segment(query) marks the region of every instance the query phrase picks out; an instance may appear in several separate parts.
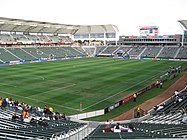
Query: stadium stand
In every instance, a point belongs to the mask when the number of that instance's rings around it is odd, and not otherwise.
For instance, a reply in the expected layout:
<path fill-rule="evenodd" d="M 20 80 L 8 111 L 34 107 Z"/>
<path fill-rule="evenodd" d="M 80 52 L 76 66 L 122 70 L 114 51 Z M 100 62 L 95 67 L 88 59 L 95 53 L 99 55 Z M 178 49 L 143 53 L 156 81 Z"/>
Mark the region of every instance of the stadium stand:
<path fill-rule="evenodd" d="M 161 124 L 152 124 L 146 123 L 133 122 L 129 123 L 121 123 L 120 125 L 125 128 L 128 128 L 129 124 L 130 124 L 134 127 L 134 131 L 132 132 L 128 132 L 128 130 L 121 130 L 121 132 L 106 132 L 104 133 L 103 131 L 106 125 L 104 124 L 98 126 L 90 135 L 85 138 L 85 140 L 107 139 L 153 139 L 162 138 L 166 139 L 177 138 L 185 138 L 187 135 L 187 134 L 186 130 L 187 126 L 183 125 L 179 125 L 167 124 L 169 125 Z M 115 125 L 113 124 L 112 123 L 111 128 L 114 128 Z"/>
<path fill-rule="evenodd" d="M 98 124 L 94 126 L 89 130 L 88 125 L 90 124 L 71 120 L 70 118 L 55 112 L 45 113 L 45 109 L 41 109 L 20 103 L 14 104 L 11 100 L 7 101 L 7 105 L 2 105 L 0 109 L 0 139 L 62 139 L 70 139 L 70 135 L 79 135 L 79 132 L 86 128 L 87 133 L 82 134 L 85 140 L 90 139 L 136 139 L 177 138 L 187 138 L 187 126 L 182 123 L 183 114 L 180 113 L 181 108 L 187 108 L 187 90 L 183 90 L 179 96 L 174 96 L 163 105 L 162 109 L 157 110 L 159 107 L 153 111 L 146 118 L 134 120 L 130 120 L 130 122 L 123 122 L 120 124 L 124 129 L 116 133 L 114 132 L 102 133 L 106 126 L 106 124 Z M 14 32 L 23 32 L 23 34 L 16 34 L 12 33 L 8 34 L 0 34 L 0 63 L 9 63 L 12 61 L 22 61 L 20 62 L 48 59 L 55 59 L 69 57 L 95 56 L 95 54 L 104 54 L 115 55 L 119 52 L 128 53 L 131 57 L 146 58 L 164 58 L 168 59 L 172 58 L 183 59 L 187 59 L 187 47 L 171 46 L 149 46 L 145 44 L 140 46 L 132 44 L 119 46 L 118 45 L 90 47 L 86 48 L 80 47 L 72 47 L 71 45 L 73 41 L 69 36 L 58 36 L 58 34 L 73 34 L 80 38 L 84 35 L 88 36 L 92 33 L 90 32 L 97 33 L 104 30 L 103 36 L 105 36 L 107 32 L 114 36 L 117 34 L 113 33 L 116 29 L 113 25 L 77 26 L 48 23 L 29 21 L 12 19 L 0 18 L 3 21 L 2 26 L 6 25 L 9 31 L 17 30 Z M 24 119 L 23 111 L 29 108 L 29 118 Z M 28 33 L 28 31 L 35 33 L 40 31 L 42 32 L 36 35 Z M 17 27 L 16 22 L 21 22 L 20 27 Z M 133 130 L 129 131 L 131 124 L 133 126 Z M 50 28 L 45 28 L 46 24 Z M 114 123 L 110 127 L 114 128 Z M 47 34 L 51 32 L 51 36 Z M 86 134 L 92 131 L 89 135 Z M 7 100 L 6 98 L 1 101 Z M 79 137 L 75 139 L 79 139 Z"/>
<path fill-rule="evenodd" d="M 177 47 L 164 47 L 162 51 L 158 57 L 159 58 L 174 58 L 174 57 L 176 53 L 179 48 Z"/>
<path fill-rule="evenodd" d="M 113 122 L 109 123 L 102 123 L 93 131 L 87 136 L 83 139 L 87 140 L 106 139 L 156 139 L 160 138 L 165 139 L 187 138 L 187 124 L 186 126 L 182 120 L 184 116 L 185 118 L 186 116 L 186 111 L 185 113 L 181 113 L 181 108 L 187 109 L 187 87 L 185 87 L 179 94 L 175 94 L 169 99 L 164 103 L 164 108 L 163 106 L 160 110 L 158 105 L 155 109 L 155 106 L 154 108 L 150 113 L 143 117 L 139 119 L 136 119 L 124 121 L 120 122 L 120 130 L 119 132 L 115 132 L 115 125 L 117 125 Z M 105 132 L 105 129 L 106 125 L 110 125 L 111 131 L 109 132 Z M 129 128 L 130 124 L 132 127 L 133 125 L 134 131 L 128 131 L 130 127 Z M 179 97 L 183 99 L 182 101 L 177 101 L 178 97 Z M 163 104 L 159 105 L 162 106 Z"/>
<path fill-rule="evenodd" d="M 8 63 L 11 61 L 25 61 L 38 60 L 52 58 L 56 58 L 73 57 L 82 56 L 86 56 L 85 52 L 84 52 L 81 50 L 77 50 L 76 48 L 70 47 L 44 47 L 46 46 L 42 47 L 41 46 L 35 47 L 36 46 L 31 47 L 32 45 L 28 47 L 20 46 L 22 47 L 8 47 L 0 48 L 0 60 L 2 60 L 1 63 Z"/>
<path fill-rule="evenodd" d="M 187 59 L 187 54 L 186 56 L 187 52 L 187 47 L 184 47 L 180 48 L 178 55 L 177 54 L 176 59 Z"/>
<path fill-rule="evenodd" d="M 101 52 L 104 54 L 114 54 L 119 48 L 119 46 L 109 46 Z"/>
<path fill-rule="evenodd" d="M 107 46 L 97 46 L 96 49 L 96 54 L 100 54 L 106 47 Z"/>
<path fill-rule="evenodd" d="M 144 58 L 155 58 L 155 57 L 159 52 L 161 49 L 161 47 L 147 47 L 146 49 L 141 56 Z"/>
<path fill-rule="evenodd" d="M 50 118 L 43 116 L 44 109 L 36 113 L 35 107 L 32 107 L 23 103 L 19 103 L 8 98 L 4 99 L 1 98 L 1 100 L 6 101 L 8 105 L 3 105 L 1 106 L 0 117 L 0 139 L 30 139 L 51 139 L 52 137 L 56 139 L 66 137 L 70 135 L 70 132 L 76 131 L 81 128 L 85 127 L 88 125 L 85 123 L 81 123 L 73 121 L 72 121 L 68 118 L 64 116 L 59 114 L 57 118 L 57 112 L 53 113 L 52 120 L 50 116 L 48 117 Z M 23 119 L 22 116 L 23 110 L 27 108 L 29 112 L 29 118 L 27 118 Z"/>
<path fill-rule="evenodd" d="M 132 46 L 131 52 L 130 50 L 129 55 L 136 56 L 137 56 L 146 48 L 144 47 L 134 46 L 133 48 Z"/>

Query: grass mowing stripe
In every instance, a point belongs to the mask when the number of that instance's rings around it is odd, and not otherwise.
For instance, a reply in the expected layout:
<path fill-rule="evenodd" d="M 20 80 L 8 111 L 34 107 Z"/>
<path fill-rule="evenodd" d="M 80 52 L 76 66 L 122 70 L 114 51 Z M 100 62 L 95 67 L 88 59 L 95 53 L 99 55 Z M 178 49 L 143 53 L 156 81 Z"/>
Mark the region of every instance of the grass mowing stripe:
<path fill-rule="evenodd" d="M 45 94 L 50 92 L 55 91 L 62 89 L 68 88 L 76 85 L 77 84 L 70 84 L 72 85 L 68 85 L 60 88 L 54 88 L 54 89 L 43 92 L 39 93 L 38 94 L 29 96 L 30 97 L 35 97 L 41 95 L 45 95 Z"/>
<path fill-rule="evenodd" d="M 115 94 L 104 99 L 100 101 L 95 103 L 95 104 L 89 106 L 83 109 L 83 111 L 91 107 L 96 105 L 109 99 L 119 94 L 132 88 L 140 84 L 145 82 L 146 81 L 148 81 L 153 78 L 159 76 L 157 75 L 159 74 L 155 75 L 149 78 L 144 80 L 144 81 L 140 82 L 135 85 L 129 87 Z"/>
<path fill-rule="evenodd" d="M 8 92 L 2 91 L 0 91 L 2 93 L 15 96 L 22 98 L 28 99 L 31 100 L 38 102 L 42 102 L 43 103 L 48 104 L 48 102 L 45 102 L 41 100 L 37 99 L 35 99 L 31 98 L 18 95 L 13 94 Z M 73 110 L 78 111 L 80 110 L 78 109 L 77 109 L 70 107 L 65 106 L 52 103 L 49 103 L 52 105 L 62 107 Z"/>
<path fill-rule="evenodd" d="M 0 85 L 4 86 L 17 87 L 17 86 L 9 84 L 4 83 L 0 83 Z"/>
<path fill-rule="evenodd" d="M 38 98 L 42 101 L 49 103 L 47 104 L 53 103 L 58 104 L 57 111 L 61 111 L 63 108 L 63 112 L 67 114 L 80 113 L 76 110 L 71 110 L 71 112 L 67 109 L 60 107 L 61 105 L 71 107 L 75 109 L 79 108 L 80 102 L 84 102 L 84 108 L 94 104 L 108 97 L 140 82 L 158 73 L 161 75 L 171 66 L 175 66 L 185 64 L 187 64 L 182 62 L 162 61 L 138 60 L 130 60 L 107 58 L 87 58 L 85 59 L 74 59 L 70 60 L 49 62 L 39 63 L 35 63 L 23 65 L 14 65 L 6 67 L 2 67 L 0 70 L 0 83 L 3 83 L 17 86 L 17 88 L 11 87 L 4 85 L 0 85 L 0 90 L 8 92 L 17 95 L 26 97 L 33 96 L 33 98 L 37 97 L 37 93 L 39 95 Z M 147 83 L 153 81 L 158 77 L 156 77 L 134 87 L 111 98 L 84 111 L 91 111 L 103 108 L 112 104 L 116 101 L 121 99 L 146 86 L 150 83 Z M 75 83 L 76 85 L 69 88 L 60 89 L 63 87 L 70 85 L 70 83 Z M 33 101 L 28 99 L 27 102 L 32 105 L 37 104 Z M 40 107 L 43 107 L 44 103 L 37 103 Z M 24 101 L 25 97 L 23 100 L 12 95 L 16 99 Z M 45 91 L 49 91 L 44 95 L 39 93 L 47 92 Z M 41 80 L 43 76 L 45 80 Z M 17 77 L 13 76 L 16 75 Z"/>

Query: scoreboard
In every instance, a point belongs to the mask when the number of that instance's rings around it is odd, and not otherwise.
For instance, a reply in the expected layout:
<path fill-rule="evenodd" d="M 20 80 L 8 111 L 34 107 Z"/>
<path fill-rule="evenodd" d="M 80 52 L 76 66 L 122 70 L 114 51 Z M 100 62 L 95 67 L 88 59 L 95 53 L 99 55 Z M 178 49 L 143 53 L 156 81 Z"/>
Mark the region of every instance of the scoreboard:
<path fill-rule="evenodd" d="M 157 26 L 140 26 L 139 32 L 141 36 L 157 36 L 159 32 L 159 27 Z"/>

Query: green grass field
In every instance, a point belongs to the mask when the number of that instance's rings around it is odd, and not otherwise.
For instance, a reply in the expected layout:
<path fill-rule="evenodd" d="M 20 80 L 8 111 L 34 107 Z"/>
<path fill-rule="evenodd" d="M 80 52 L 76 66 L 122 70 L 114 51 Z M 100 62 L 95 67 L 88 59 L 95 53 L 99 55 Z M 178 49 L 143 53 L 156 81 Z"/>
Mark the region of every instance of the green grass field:
<path fill-rule="evenodd" d="M 21 65 L 14 65 L 1 67 L 0 72 L 0 96 L 6 97 L 10 97 L 16 100 L 25 102 L 31 105 L 34 105 L 42 107 L 46 104 L 53 107 L 57 111 L 63 112 L 66 114 L 73 114 L 102 109 L 127 96 L 141 89 L 155 81 L 165 72 L 169 69 L 169 66 L 187 65 L 187 62 L 165 61 L 137 60 L 112 59 L 110 58 L 86 58 L 84 59 L 74 59 L 62 61 L 58 61 L 41 63 L 36 63 Z M 80 110 L 80 101 L 83 104 L 81 112 Z"/>

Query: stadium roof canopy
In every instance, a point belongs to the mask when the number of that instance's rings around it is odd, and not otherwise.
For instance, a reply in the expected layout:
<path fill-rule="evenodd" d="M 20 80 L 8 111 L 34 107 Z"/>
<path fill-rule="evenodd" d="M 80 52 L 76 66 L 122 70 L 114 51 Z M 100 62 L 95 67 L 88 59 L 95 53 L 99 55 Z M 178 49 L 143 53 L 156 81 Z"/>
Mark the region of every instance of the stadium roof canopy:
<path fill-rule="evenodd" d="M 187 20 L 179 20 L 181 21 L 177 21 L 182 24 L 186 31 L 187 29 Z"/>
<path fill-rule="evenodd" d="M 117 26 L 111 24 L 105 25 L 76 25 L 62 24 L 56 23 L 44 22 L 28 20 L 19 19 L 15 19 L 0 17 L 0 31 L 17 32 L 23 32 L 30 33 L 28 32 L 37 33 L 44 33 L 63 34 L 83 34 L 102 33 L 114 33 L 119 32 Z"/>

